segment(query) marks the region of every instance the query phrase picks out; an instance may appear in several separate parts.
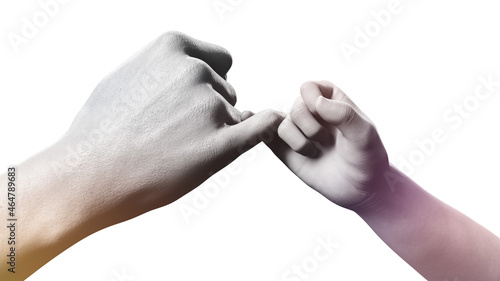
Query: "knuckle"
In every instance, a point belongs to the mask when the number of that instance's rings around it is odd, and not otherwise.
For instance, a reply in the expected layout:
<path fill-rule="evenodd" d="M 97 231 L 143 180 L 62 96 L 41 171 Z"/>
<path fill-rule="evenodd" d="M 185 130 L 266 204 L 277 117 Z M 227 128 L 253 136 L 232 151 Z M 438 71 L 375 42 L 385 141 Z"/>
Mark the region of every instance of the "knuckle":
<path fill-rule="evenodd" d="M 201 60 L 197 59 L 188 58 L 192 61 L 189 63 L 188 70 L 189 74 L 197 81 L 207 82 L 208 80 L 209 82 L 212 77 L 211 73 L 210 68 L 207 63 Z"/>
<path fill-rule="evenodd" d="M 162 40 L 169 41 L 177 41 L 187 37 L 184 33 L 177 31 L 167 31 L 160 35 L 160 37 Z"/>
<path fill-rule="evenodd" d="M 301 89 L 307 89 L 311 87 L 315 87 L 317 86 L 317 82 L 312 80 L 309 80 L 307 81 L 303 83 L 302 82 Z"/>
<path fill-rule="evenodd" d="M 268 118 L 265 118 L 271 122 L 269 123 L 278 123 L 278 125 L 282 122 L 284 118 L 284 114 L 278 111 L 270 109 L 268 109 L 264 111 L 265 116 Z"/>
<path fill-rule="evenodd" d="M 220 98 L 215 95 L 207 95 L 205 96 L 199 100 L 197 107 L 197 113 L 202 115 L 205 116 L 210 116 L 210 118 L 215 118 L 217 119 L 225 110 L 224 104 L 221 100 Z"/>
<path fill-rule="evenodd" d="M 306 112 L 307 109 L 302 99 L 300 99 L 296 101 L 295 105 L 291 108 L 290 112 L 290 116 L 291 118 L 294 122 L 297 120 L 301 119 Z"/>
<path fill-rule="evenodd" d="M 303 93 L 307 92 L 308 91 L 312 88 L 317 86 L 317 83 L 313 81 L 307 81 L 303 83 L 300 88 L 300 92 Z"/>
<path fill-rule="evenodd" d="M 189 41 L 189 37 L 185 34 L 178 31 L 169 31 L 162 33 L 158 38 L 157 43 L 161 44 L 163 46 L 175 47 L 181 49 L 187 45 Z"/>
<path fill-rule="evenodd" d="M 278 111 L 267 109 L 269 110 L 266 110 L 261 113 L 263 116 L 267 126 L 268 127 L 272 130 L 275 131 L 282 122 L 283 120 L 283 118 Z"/>
<path fill-rule="evenodd" d="M 322 132 L 320 127 L 318 126 L 310 125 L 305 128 L 303 132 L 307 137 L 312 138 L 316 138 L 320 136 Z"/>
<path fill-rule="evenodd" d="M 335 85 L 331 82 L 327 80 L 322 80 L 317 83 L 321 84 L 331 87 L 335 87 Z"/>

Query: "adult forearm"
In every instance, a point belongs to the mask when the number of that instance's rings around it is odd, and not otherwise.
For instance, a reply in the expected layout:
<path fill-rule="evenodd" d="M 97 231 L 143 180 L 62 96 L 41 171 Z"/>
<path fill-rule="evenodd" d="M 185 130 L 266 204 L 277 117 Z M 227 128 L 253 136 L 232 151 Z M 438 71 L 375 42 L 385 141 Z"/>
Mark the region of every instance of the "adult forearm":
<path fill-rule="evenodd" d="M 500 280 L 500 239 L 496 236 L 466 216 L 432 196 L 395 168 L 391 167 L 386 175 L 386 179 L 370 208 L 357 212 L 361 216 L 385 243 L 424 277 L 429 280 Z"/>
<path fill-rule="evenodd" d="M 65 162 L 68 158 L 61 144 L 57 144 L 22 163 L 16 167 L 16 203 L 14 211 L 16 219 L 15 245 L 11 245 L 15 250 L 15 263 L 8 265 L 10 248 L 6 248 L 9 232 L 4 227 L 0 235 L 2 243 L 0 273 L 1 280 L 24 280 L 39 268 L 63 251 L 80 240 L 96 231 L 112 224 L 112 215 L 103 213 L 110 210 L 109 198 L 107 204 L 100 204 L 98 195 L 92 193 L 92 188 L 87 187 L 99 185 L 103 182 L 96 179 L 92 182 L 89 176 L 90 169 L 85 161 L 80 161 L 71 167 Z M 1 199 L 2 212 L 1 217 L 5 223 L 9 215 L 7 208 L 7 192 L 2 192 Z M 1 185 L 7 188 L 7 175 L 3 173 L 0 177 Z M 102 194 L 103 202 L 105 197 L 118 197 L 111 194 Z M 9 273 L 8 268 L 15 267 Z"/>

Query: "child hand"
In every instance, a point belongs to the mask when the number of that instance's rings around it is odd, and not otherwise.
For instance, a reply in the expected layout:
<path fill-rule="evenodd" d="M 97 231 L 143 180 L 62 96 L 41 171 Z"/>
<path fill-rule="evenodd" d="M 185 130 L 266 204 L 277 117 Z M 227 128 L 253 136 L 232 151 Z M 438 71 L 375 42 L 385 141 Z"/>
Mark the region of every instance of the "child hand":
<path fill-rule="evenodd" d="M 289 169 L 293 172 L 308 185 L 336 204 L 354 210 L 366 207 L 372 200 L 373 196 L 384 179 L 384 172 L 388 170 L 389 164 L 385 149 L 373 124 L 361 111 L 338 87 L 327 81 L 307 82 L 301 88 L 301 95 L 294 104 L 290 112 L 278 128 L 278 134 L 281 139 L 275 140 L 268 145 Z"/>

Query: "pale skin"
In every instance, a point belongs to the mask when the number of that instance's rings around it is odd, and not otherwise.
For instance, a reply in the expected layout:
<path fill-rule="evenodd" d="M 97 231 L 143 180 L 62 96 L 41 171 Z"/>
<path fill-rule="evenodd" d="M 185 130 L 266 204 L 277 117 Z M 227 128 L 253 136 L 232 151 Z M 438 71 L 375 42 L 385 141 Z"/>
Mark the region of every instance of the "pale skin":
<path fill-rule="evenodd" d="M 500 239 L 464 215 L 435 198 L 389 164 L 385 149 L 375 128 L 366 115 L 336 86 L 326 81 L 304 83 L 300 96 L 288 116 L 274 111 L 265 111 L 258 114 L 242 113 L 235 109 L 236 98 L 235 91 L 225 78 L 231 64 L 231 57 L 223 48 L 197 40 L 179 33 L 166 33 L 154 41 L 103 80 L 96 88 L 65 135 L 52 146 L 17 166 L 16 214 L 21 230 L 17 232 L 16 259 L 18 266 L 15 274 L 7 272 L 8 249 L 0 249 L 0 279 L 23 280 L 64 250 L 94 232 L 173 202 L 194 188 L 265 137 L 276 132 L 281 137 L 268 144 L 277 156 L 303 181 L 331 201 L 355 212 L 400 256 L 428 280 L 500 280 Z M 6 221 L 6 193 L 0 193 L 2 215 Z M 1 231 L 0 241 L 8 241 L 8 231 Z M 1 185 L 7 186 L 7 174 L 2 174 L 0 180 Z"/>
<path fill-rule="evenodd" d="M 424 277 L 428 280 L 443 281 L 476 280 L 474 281 L 500 280 L 500 239 L 492 233 L 461 213 L 437 199 L 423 189 L 389 163 L 386 151 L 374 126 L 368 118 L 338 87 L 327 81 L 306 82 L 301 89 L 301 95 L 277 130 L 281 140 L 273 141 L 270 146 L 278 157 L 301 179 L 308 185 L 334 203 L 357 213 L 389 247 Z"/>
<path fill-rule="evenodd" d="M 0 280 L 23 280 L 64 250 L 89 235 L 104 228 L 132 218 L 156 208 L 169 204 L 193 189 L 244 152 L 260 142 L 260 136 L 273 136 L 283 117 L 281 113 L 269 110 L 250 117 L 234 108 L 236 101 L 235 91 L 225 78 L 232 63 L 231 57 L 225 49 L 175 32 L 168 32 L 157 38 L 99 83 L 65 135 L 55 144 L 16 167 L 17 173 L 16 217 L 19 217 L 16 249 L 17 265 L 15 274 L 8 272 L 8 250 L 2 245 L 0 255 Z M 2 221 L 7 219 L 6 192 L 0 195 Z M 1 186 L 7 186 L 7 174 L 0 175 Z M 7 241 L 8 231 L 0 231 L 0 241 Z"/>

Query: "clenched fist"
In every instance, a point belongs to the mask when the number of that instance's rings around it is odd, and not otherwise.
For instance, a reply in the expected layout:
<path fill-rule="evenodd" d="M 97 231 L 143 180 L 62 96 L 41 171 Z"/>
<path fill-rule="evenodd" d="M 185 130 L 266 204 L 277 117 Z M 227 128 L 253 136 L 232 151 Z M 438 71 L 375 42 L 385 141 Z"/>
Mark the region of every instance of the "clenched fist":
<path fill-rule="evenodd" d="M 277 139 L 270 145 L 274 152 L 300 179 L 333 202 L 341 206 L 355 210 L 367 207 L 381 182 L 385 181 L 384 173 L 390 169 L 386 151 L 374 126 L 368 118 L 350 99 L 344 92 L 330 82 L 324 81 L 304 83 L 301 89 L 301 96 L 296 101 L 291 110 L 279 127 L 278 133 L 282 141 Z"/>

